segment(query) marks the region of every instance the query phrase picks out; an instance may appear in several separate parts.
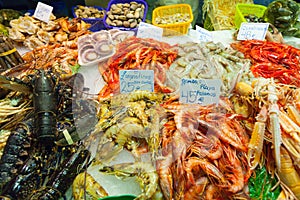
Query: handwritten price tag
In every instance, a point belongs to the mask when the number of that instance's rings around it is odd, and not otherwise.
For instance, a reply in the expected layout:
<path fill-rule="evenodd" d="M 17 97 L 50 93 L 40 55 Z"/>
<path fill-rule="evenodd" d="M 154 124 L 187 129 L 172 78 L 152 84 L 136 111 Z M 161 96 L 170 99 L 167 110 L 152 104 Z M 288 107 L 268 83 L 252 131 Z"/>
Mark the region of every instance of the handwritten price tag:
<path fill-rule="evenodd" d="M 196 29 L 198 36 L 199 40 L 203 42 L 208 42 L 213 41 L 213 37 L 211 32 L 197 25 L 196 24 Z"/>
<path fill-rule="evenodd" d="M 237 36 L 237 40 L 249 40 L 251 39 L 264 40 L 269 26 L 269 23 L 250 23 L 244 22 L 242 23 Z"/>
<path fill-rule="evenodd" d="M 120 84 L 120 93 L 128 93 L 132 92 L 136 90 L 146 90 L 152 92 L 154 91 L 154 71 L 152 70 L 119 70 Z"/>
<path fill-rule="evenodd" d="M 150 38 L 155 39 L 159 41 L 161 41 L 162 40 L 163 30 L 162 28 L 155 26 L 154 25 L 142 22 L 140 22 L 138 28 L 137 33 L 137 37 L 142 38 Z"/>
<path fill-rule="evenodd" d="M 220 92 L 221 84 L 222 83 L 220 79 L 187 79 L 183 78 L 181 81 L 180 90 L 180 99 L 179 99 L 181 103 L 190 104 L 196 104 L 207 105 L 216 103 L 216 105 L 219 101 Z"/>
<path fill-rule="evenodd" d="M 44 22 L 48 23 L 50 18 L 51 12 L 52 14 L 53 7 L 43 3 L 39 2 L 38 3 L 33 16 L 34 17 Z"/>

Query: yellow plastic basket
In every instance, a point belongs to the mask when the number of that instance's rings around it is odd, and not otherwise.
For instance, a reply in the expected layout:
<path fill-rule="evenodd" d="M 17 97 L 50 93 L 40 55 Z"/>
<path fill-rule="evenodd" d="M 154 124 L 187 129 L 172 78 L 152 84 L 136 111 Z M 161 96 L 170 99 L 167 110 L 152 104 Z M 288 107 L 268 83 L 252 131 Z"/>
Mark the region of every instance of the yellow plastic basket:
<path fill-rule="evenodd" d="M 239 3 L 236 5 L 235 20 L 235 24 L 236 28 L 240 28 L 242 22 L 247 22 L 244 16 L 249 15 L 254 15 L 258 17 L 262 17 L 264 16 L 264 12 L 268 8 L 262 5 L 252 4 L 243 4 Z"/>
<path fill-rule="evenodd" d="M 164 32 L 163 33 L 164 36 L 168 36 L 177 35 L 187 34 L 189 26 L 193 20 L 193 16 L 191 6 L 188 4 L 173 4 L 175 5 L 162 6 L 158 7 L 153 10 L 152 17 L 152 24 L 159 27 L 163 28 Z M 188 21 L 184 22 L 173 23 L 167 24 L 157 24 L 156 22 L 156 18 L 160 17 L 164 17 L 176 14 L 179 14 L 186 14 L 190 15 Z"/>

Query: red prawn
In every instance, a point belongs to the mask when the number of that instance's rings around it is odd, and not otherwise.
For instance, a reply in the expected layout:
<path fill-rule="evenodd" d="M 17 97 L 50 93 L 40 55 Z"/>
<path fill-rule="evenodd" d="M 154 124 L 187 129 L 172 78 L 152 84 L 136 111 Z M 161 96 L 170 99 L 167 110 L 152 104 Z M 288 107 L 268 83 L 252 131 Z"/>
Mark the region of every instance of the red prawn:
<path fill-rule="evenodd" d="M 273 42 L 268 41 L 248 40 L 247 40 L 231 44 L 231 47 L 244 53 L 245 57 L 251 59 L 253 64 L 251 68 L 252 73 L 257 77 L 271 78 L 271 77 L 275 78 L 278 82 L 286 84 L 294 85 L 298 87 L 300 86 L 300 50 L 291 46 L 284 44 Z"/>

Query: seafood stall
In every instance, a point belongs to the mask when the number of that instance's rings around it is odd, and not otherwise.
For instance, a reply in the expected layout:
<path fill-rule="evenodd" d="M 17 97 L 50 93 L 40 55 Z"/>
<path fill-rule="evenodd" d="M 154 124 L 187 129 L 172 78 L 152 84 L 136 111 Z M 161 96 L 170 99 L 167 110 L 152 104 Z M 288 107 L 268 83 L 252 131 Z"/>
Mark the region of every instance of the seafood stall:
<path fill-rule="evenodd" d="M 225 18 L 226 29 L 212 30 L 189 26 L 194 17 L 188 4 L 182 5 L 163 6 L 153 12 L 153 24 L 145 23 L 148 6 L 145 0 L 111 0 L 106 8 L 78 5 L 73 7 L 73 17 L 56 17 L 51 11 L 47 20 L 34 14 L 24 14 L 17 12 L 4 22 L 0 16 L 4 28 L 0 35 L 0 199 L 21 200 L 25 199 L 74 200 L 90 199 L 94 200 L 115 199 L 155 200 L 236 199 L 283 200 L 300 199 L 300 40 L 298 36 L 300 5 L 291 0 L 276 0 L 263 8 L 248 1 L 236 6 L 243 13 L 243 6 L 255 9 L 261 8 L 267 15 L 255 16 L 245 14 L 237 17 L 234 27 L 230 28 L 235 19 Z M 256 28 L 256 23 L 269 24 L 263 38 L 240 39 L 242 29 L 251 23 Z M 205 7 L 215 8 L 206 17 L 214 16 L 216 5 L 206 2 Z"/>

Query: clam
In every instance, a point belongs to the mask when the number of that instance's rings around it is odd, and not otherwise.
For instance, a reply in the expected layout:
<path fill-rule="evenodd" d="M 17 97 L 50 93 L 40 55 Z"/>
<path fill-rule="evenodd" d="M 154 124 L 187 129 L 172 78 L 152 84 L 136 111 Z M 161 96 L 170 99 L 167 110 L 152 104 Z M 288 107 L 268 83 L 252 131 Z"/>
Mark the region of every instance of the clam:
<path fill-rule="evenodd" d="M 87 63 L 92 62 L 98 59 L 99 57 L 99 56 L 95 50 L 93 49 L 89 49 L 85 51 L 80 54 L 79 55 L 83 63 Z"/>
<path fill-rule="evenodd" d="M 114 47 L 110 41 L 102 41 L 100 43 L 99 41 L 96 45 L 95 50 L 100 56 L 106 56 L 112 54 Z"/>
<path fill-rule="evenodd" d="M 105 21 L 108 25 L 113 26 L 129 28 L 136 28 L 138 25 L 142 20 L 145 13 L 145 5 L 141 3 L 138 3 L 134 1 L 129 2 L 131 3 L 123 3 L 111 4 L 111 5 L 108 12 L 107 13 L 106 21 Z"/>
<path fill-rule="evenodd" d="M 124 21 L 123 24 L 123 26 L 127 28 L 130 27 L 130 22 L 128 21 Z"/>
<path fill-rule="evenodd" d="M 95 7 L 83 6 L 79 5 L 75 10 L 75 13 L 77 17 L 82 18 L 103 18 L 105 14 L 105 11 L 103 10 L 99 10 L 99 9 Z"/>

